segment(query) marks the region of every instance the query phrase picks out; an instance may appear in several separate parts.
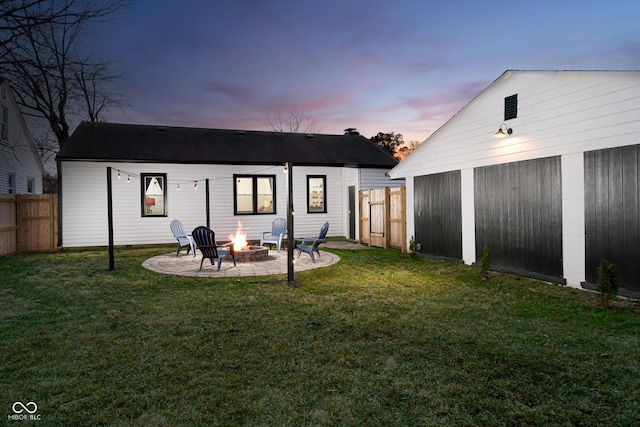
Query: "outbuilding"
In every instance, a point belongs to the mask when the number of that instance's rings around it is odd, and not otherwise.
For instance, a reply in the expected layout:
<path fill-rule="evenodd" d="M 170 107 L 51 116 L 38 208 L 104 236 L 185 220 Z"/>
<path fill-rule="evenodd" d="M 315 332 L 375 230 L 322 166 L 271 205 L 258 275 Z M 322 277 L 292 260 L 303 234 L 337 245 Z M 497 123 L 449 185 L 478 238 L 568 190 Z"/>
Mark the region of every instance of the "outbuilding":
<path fill-rule="evenodd" d="M 406 159 L 389 172 L 390 178 L 407 180 L 407 236 L 413 236 L 418 254 L 472 264 L 479 262 L 485 245 L 491 257 L 492 268 L 578 287 L 593 288 L 597 282 L 599 261 L 606 259 L 615 265 L 620 281 L 619 294 L 640 298 L 640 71 L 518 71 L 510 70 L 503 74 L 428 138 Z"/>

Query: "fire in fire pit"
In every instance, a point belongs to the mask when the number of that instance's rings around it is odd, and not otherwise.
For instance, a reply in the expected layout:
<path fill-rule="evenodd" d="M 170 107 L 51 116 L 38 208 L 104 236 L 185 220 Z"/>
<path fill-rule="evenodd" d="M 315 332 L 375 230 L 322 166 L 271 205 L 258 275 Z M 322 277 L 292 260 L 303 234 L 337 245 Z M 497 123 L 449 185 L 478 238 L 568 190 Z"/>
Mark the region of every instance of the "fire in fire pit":
<path fill-rule="evenodd" d="M 236 233 L 229 236 L 229 239 L 233 244 L 236 262 L 249 262 L 265 260 L 268 256 L 268 249 L 261 246 L 250 246 L 246 239 L 247 235 L 242 229 L 242 224 L 238 220 Z"/>

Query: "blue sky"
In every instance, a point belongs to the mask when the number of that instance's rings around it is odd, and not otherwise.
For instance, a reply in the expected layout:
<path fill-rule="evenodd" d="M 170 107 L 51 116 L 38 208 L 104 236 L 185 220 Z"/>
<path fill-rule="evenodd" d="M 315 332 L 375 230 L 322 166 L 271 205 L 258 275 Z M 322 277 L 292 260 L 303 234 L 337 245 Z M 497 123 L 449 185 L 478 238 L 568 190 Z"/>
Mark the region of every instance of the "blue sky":
<path fill-rule="evenodd" d="M 640 0 L 500 0 L 496 1 L 446 0 L 367 0 L 133 0 L 131 5 L 93 29 L 87 41 L 96 55 L 114 60 L 114 69 L 122 75 L 118 90 L 128 98 L 125 111 L 111 111 L 105 119 L 113 122 L 258 130 L 270 130 L 267 114 L 302 110 L 317 123 L 321 133 L 340 134 L 346 127 L 355 127 L 367 138 L 379 132 L 403 133 L 405 141 L 422 141 L 508 69 L 565 70 L 640 70 Z"/>

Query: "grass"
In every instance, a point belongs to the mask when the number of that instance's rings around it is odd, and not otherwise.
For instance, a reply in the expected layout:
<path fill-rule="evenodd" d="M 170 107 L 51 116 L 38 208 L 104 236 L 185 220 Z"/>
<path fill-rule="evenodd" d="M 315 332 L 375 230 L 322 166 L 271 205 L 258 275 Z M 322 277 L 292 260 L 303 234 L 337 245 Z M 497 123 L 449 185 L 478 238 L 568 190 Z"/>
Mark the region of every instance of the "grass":
<path fill-rule="evenodd" d="M 342 258 L 338 265 L 296 274 L 297 287 L 287 285 L 286 276 L 215 279 L 161 276 L 139 266 L 147 258 L 174 248 L 123 248 L 116 253 L 116 271 L 108 272 L 108 256 L 105 250 L 69 251 L 55 254 L 14 256 L 0 259 L 0 416 L 9 416 L 13 402 L 36 402 L 41 426 L 256 426 L 260 425 L 301 426 L 640 426 L 640 306 L 635 302 L 616 298 L 610 311 L 598 307 L 599 295 L 496 273 L 484 281 L 473 267 L 410 258 L 393 250 L 332 250 Z M 9 426 L 19 422 L 4 418 Z"/>

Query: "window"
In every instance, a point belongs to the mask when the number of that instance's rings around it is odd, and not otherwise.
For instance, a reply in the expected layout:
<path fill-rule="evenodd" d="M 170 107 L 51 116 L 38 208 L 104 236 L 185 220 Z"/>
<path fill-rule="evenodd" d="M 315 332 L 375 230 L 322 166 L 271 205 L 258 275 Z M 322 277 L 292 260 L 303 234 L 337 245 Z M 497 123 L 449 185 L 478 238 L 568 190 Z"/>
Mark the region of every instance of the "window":
<path fill-rule="evenodd" d="M 326 176 L 315 176 L 309 175 L 307 178 L 307 213 L 327 213 L 326 204 L 326 195 L 325 191 L 326 185 Z"/>
<path fill-rule="evenodd" d="M 31 193 L 30 194 L 34 193 L 35 179 L 33 178 L 27 178 L 27 193 Z"/>
<path fill-rule="evenodd" d="M 241 215 L 264 214 L 272 214 L 276 213 L 275 198 L 275 175 L 234 175 L 234 215 Z"/>
<path fill-rule="evenodd" d="M 0 109 L 0 138 L 3 140 L 8 140 L 8 109 L 6 106 L 2 105 Z"/>
<path fill-rule="evenodd" d="M 8 193 L 10 194 L 14 194 L 15 192 L 15 174 L 10 172 L 9 171 L 8 178 Z"/>
<path fill-rule="evenodd" d="M 517 94 L 510 96 L 505 98 L 504 115 L 504 121 L 509 120 L 517 117 Z"/>
<path fill-rule="evenodd" d="M 150 216 L 166 216 L 166 196 L 167 192 L 166 185 L 166 174 L 141 174 L 142 215 L 143 217 Z"/>

